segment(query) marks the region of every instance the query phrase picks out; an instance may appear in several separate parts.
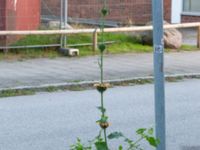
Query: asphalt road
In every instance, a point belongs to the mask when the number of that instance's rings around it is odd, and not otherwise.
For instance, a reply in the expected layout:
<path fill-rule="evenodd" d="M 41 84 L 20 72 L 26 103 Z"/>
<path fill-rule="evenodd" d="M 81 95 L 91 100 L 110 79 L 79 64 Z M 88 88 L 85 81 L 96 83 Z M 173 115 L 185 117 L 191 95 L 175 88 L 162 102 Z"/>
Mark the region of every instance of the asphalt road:
<path fill-rule="evenodd" d="M 77 137 L 88 140 L 94 137 L 98 132 L 98 127 L 95 122 L 98 118 L 99 111 L 95 108 L 99 103 L 99 94 L 94 90 L 88 90 L 90 91 L 70 92 L 42 93 L 32 96 L 25 96 L 0 99 L 0 150 L 68 150 L 70 145 L 75 141 Z M 200 150 L 200 103 L 199 99 L 200 95 L 200 80 L 187 80 L 183 82 L 167 83 L 166 86 L 166 98 L 167 130 L 167 150 Z M 105 96 L 106 104 L 112 125 L 109 129 L 109 132 L 119 130 L 123 132 L 130 137 L 134 137 L 134 131 L 140 127 L 154 127 L 154 112 L 153 89 L 153 85 L 147 84 L 148 85 L 143 85 L 124 87 L 116 87 L 108 91 Z M 151 149 L 144 144 L 144 147 L 149 150 Z M 111 143 L 115 146 L 116 142 Z"/>

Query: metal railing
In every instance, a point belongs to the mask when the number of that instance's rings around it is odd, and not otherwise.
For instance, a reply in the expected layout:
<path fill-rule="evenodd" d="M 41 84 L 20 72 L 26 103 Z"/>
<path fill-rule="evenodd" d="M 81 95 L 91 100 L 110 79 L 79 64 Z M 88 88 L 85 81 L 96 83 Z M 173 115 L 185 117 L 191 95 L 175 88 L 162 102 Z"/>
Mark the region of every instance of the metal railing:
<path fill-rule="evenodd" d="M 100 29 L 99 29 L 93 28 L 95 29 L 76 29 L 58 30 L 49 30 L 25 31 L 0 31 L 0 36 L 5 36 L 24 35 L 60 35 L 79 34 L 83 34 L 85 33 L 94 35 L 93 36 L 93 51 L 95 51 L 97 47 L 98 41 L 97 42 L 98 33 L 100 33 Z M 137 26 L 139 27 L 133 26 L 135 27 L 124 27 L 110 28 L 106 28 L 103 30 L 107 33 L 126 32 L 138 32 L 149 31 L 153 30 L 153 27 L 151 26 Z M 200 22 L 196 22 L 194 23 L 190 23 L 174 24 L 170 24 L 164 25 L 164 29 L 177 28 L 187 28 L 196 27 L 197 29 L 197 47 L 200 48 Z"/>

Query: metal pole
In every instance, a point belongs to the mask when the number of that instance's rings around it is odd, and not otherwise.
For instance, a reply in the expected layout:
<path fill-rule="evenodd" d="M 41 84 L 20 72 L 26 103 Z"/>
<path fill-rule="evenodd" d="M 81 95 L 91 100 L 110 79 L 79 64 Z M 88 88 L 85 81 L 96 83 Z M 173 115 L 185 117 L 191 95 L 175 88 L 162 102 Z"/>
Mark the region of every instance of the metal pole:
<path fill-rule="evenodd" d="M 62 28 L 63 20 L 63 0 L 60 0 L 60 28 L 62 31 L 63 26 Z M 60 38 L 60 48 L 64 47 L 63 46 L 63 35 L 61 35 Z"/>
<path fill-rule="evenodd" d="M 68 4 L 68 0 L 64 0 L 64 29 L 67 29 L 68 15 L 68 8 L 67 10 Z M 67 35 L 64 35 L 64 48 L 66 48 L 67 44 Z"/>
<path fill-rule="evenodd" d="M 97 49 L 98 45 L 98 32 L 97 34 L 96 29 L 93 34 L 93 51 L 94 53 Z"/>
<path fill-rule="evenodd" d="M 200 48 L 200 25 L 197 29 L 197 48 Z"/>
<path fill-rule="evenodd" d="M 157 150 L 166 150 L 166 141 L 165 114 L 165 88 L 164 81 L 165 83 L 164 72 L 164 49 L 163 30 L 163 0 L 152 0 L 153 20 L 153 24 L 154 30 L 153 29 L 154 48 L 154 68 L 155 88 L 155 111 L 156 131 L 156 137 L 160 140 L 160 144 L 158 145 Z"/>

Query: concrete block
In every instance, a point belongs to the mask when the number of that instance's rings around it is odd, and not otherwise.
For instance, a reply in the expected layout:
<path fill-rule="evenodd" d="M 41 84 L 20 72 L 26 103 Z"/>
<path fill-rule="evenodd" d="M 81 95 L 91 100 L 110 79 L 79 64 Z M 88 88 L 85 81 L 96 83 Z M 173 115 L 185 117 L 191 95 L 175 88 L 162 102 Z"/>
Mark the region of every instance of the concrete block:
<path fill-rule="evenodd" d="M 59 51 L 66 56 L 72 56 L 70 57 L 79 56 L 79 49 L 71 48 L 60 48 Z"/>

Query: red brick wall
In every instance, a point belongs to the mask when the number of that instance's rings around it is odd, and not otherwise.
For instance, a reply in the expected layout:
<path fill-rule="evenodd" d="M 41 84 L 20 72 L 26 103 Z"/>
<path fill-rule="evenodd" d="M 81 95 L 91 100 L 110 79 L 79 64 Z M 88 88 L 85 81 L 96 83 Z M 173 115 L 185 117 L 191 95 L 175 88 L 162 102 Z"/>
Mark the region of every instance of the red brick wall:
<path fill-rule="evenodd" d="M 151 0 L 124 0 L 126 1 L 118 0 L 109 0 L 108 3 L 109 9 L 110 7 L 110 12 L 111 12 L 108 18 L 110 20 L 125 22 L 125 23 L 130 21 L 137 24 L 143 24 L 151 20 Z M 99 17 L 99 11 L 101 7 L 101 5 L 100 0 L 68 0 L 69 4 L 69 16 L 73 18 L 83 18 L 98 19 Z M 55 16 L 60 14 L 60 0 L 42 0 L 44 1 L 42 7 L 43 9 L 42 14 L 45 15 L 52 15 L 52 12 Z M 48 6 L 48 10 L 47 8 L 46 6 Z M 50 10 L 51 12 L 48 11 Z"/>
<path fill-rule="evenodd" d="M 6 26 L 5 30 L 15 30 L 16 28 L 16 10 L 14 8 L 14 1 L 12 0 L 6 0 L 6 5 L 5 7 L 6 11 L 5 18 Z M 22 9 L 24 9 L 23 7 Z"/>
<path fill-rule="evenodd" d="M 62 0 L 41 0 L 41 3 L 42 15 L 56 15 L 56 16 L 60 15 L 60 1 Z"/>
<path fill-rule="evenodd" d="M 6 3 L 6 26 L 7 30 L 31 30 L 36 29 L 39 27 L 40 23 L 40 0 L 18 0 L 17 3 L 16 8 L 14 8 L 13 1 L 14 0 L 7 0 Z"/>
<path fill-rule="evenodd" d="M 14 1 L 12 0 L 0 0 L 0 29 L 3 30 L 33 30 L 38 28 L 40 24 L 40 0 L 17 0 L 16 6 L 14 5 Z M 0 39 L 1 44 L 9 44 L 14 41 L 20 38 L 18 37 L 20 36 L 8 36 L 10 37 L 1 36 Z"/>
<path fill-rule="evenodd" d="M 171 22 L 171 13 L 172 9 L 171 11 L 172 6 L 172 2 L 171 1 L 173 0 L 164 0 L 164 17 L 167 22 Z"/>
<path fill-rule="evenodd" d="M 200 16 L 196 16 L 186 15 L 182 15 L 181 17 L 181 21 L 184 23 L 191 22 L 200 22 Z"/>
<path fill-rule="evenodd" d="M 5 26 L 5 1 L 0 1 L 0 30 L 4 30 Z"/>
<path fill-rule="evenodd" d="M 147 22 L 151 21 L 151 0 L 123 0 L 125 1 L 119 0 L 109 0 L 108 3 L 109 9 L 110 7 L 110 12 L 111 12 L 108 18 L 109 20 L 118 21 L 126 23 L 131 22 L 137 24 L 144 24 Z M 68 0 L 69 6 L 68 8 L 69 12 L 69 16 L 73 18 L 83 18 L 98 19 L 99 17 L 99 11 L 101 7 L 100 2 L 100 0 L 99 1 L 95 0 Z M 60 14 L 60 0 L 43 0 L 42 7 L 42 14 L 45 15 L 51 15 L 53 14 L 59 16 Z M 164 15 L 166 20 L 169 22 L 171 21 L 171 0 L 164 0 L 164 5 L 165 13 Z"/>
<path fill-rule="evenodd" d="M 128 0 L 124 1 L 118 0 L 109 0 L 108 2 L 108 6 L 110 10 L 110 14 L 107 19 L 115 21 L 118 21 L 126 23 L 128 22 L 132 22 L 136 24 L 143 24 L 151 20 L 151 13 L 150 15 L 151 9 L 151 0 Z M 99 11 L 101 7 L 100 3 L 95 0 L 86 0 L 86 2 L 84 1 L 85 2 L 78 0 L 73 0 L 69 1 L 69 15 L 76 18 L 99 18 Z"/>
<path fill-rule="evenodd" d="M 5 30 L 5 1 L 0 0 L 0 30 Z M 0 46 L 5 44 L 5 37 L 1 36 L 0 37 Z"/>

